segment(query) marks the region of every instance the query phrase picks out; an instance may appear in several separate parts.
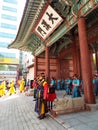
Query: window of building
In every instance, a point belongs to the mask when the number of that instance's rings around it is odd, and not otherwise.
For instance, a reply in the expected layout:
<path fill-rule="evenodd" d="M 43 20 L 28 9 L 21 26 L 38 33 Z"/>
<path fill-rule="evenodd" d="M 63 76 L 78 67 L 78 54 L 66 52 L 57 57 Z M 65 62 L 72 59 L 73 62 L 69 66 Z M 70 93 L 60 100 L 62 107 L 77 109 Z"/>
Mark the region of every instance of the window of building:
<path fill-rule="evenodd" d="M 13 4 L 17 4 L 17 0 L 2 0 L 5 2 Z"/>
<path fill-rule="evenodd" d="M 0 42 L 0 47 L 7 48 L 8 47 L 8 43 L 4 42 Z"/>
<path fill-rule="evenodd" d="M 9 38 L 13 39 L 17 36 L 15 34 L 11 34 L 2 32 L 0 32 L 0 37 L 7 38 Z"/>
<path fill-rule="evenodd" d="M 0 57 L 7 58 L 16 58 L 16 54 L 14 53 L 10 53 L 0 52 Z"/>
<path fill-rule="evenodd" d="M 4 6 L 3 5 L 2 9 L 8 11 L 13 12 L 17 12 L 17 9 L 15 8 Z"/>
<path fill-rule="evenodd" d="M 15 30 L 17 29 L 16 25 L 7 24 L 5 23 L 1 23 L 1 28 L 5 28 Z"/>
<path fill-rule="evenodd" d="M 7 14 L 2 14 L 2 16 L 0 16 L 4 19 L 13 20 L 11 21 L 16 21 L 18 19 L 14 16 L 6 15 Z"/>

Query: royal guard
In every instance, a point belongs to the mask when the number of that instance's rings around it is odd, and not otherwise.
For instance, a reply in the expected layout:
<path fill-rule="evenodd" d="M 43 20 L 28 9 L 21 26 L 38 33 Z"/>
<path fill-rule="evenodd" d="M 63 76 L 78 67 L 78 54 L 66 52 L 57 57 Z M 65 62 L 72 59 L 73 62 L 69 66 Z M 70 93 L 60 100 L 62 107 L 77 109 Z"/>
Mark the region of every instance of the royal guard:
<path fill-rule="evenodd" d="M 9 95 L 15 94 L 15 90 L 14 81 L 12 81 L 9 86 L 10 87 L 9 91 Z"/>
<path fill-rule="evenodd" d="M 76 74 L 73 76 L 72 86 L 73 84 L 72 94 L 72 98 L 74 98 L 81 97 L 80 90 L 80 80 Z"/>
<path fill-rule="evenodd" d="M 22 80 L 20 82 L 20 87 L 19 88 L 20 92 L 24 92 L 25 90 L 25 82 L 23 77 Z"/>

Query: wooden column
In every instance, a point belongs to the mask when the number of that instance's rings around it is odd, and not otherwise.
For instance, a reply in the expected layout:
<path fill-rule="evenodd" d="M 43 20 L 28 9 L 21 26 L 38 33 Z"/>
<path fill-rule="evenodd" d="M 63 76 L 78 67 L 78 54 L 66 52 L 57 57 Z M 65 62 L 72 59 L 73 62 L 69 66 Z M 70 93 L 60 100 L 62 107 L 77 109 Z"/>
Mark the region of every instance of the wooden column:
<path fill-rule="evenodd" d="M 49 79 L 47 80 L 50 80 L 50 65 L 49 52 L 49 47 L 46 47 L 45 54 L 45 64 L 46 68 L 45 77 Z"/>
<path fill-rule="evenodd" d="M 81 74 L 80 67 L 81 69 L 80 56 L 79 45 L 75 43 L 79 42 L 78 41 L 77 38 L 77 34 L 73 34 L 73 40 L 72 47 L 72 51 L 73 65 L 73 74 L 78 74 L 76 75 L 81 76 Z"/>
<path fill-rule="evenodd" d="M 85 20 L 82 16 L 80 19 L 79 17 L 78 23 L 78 27 L 79 39 L 80 47 L 81 63 L 82 74 L 82 78 L 84 85 L 84 94 L 85 102 L 90 104 L 94 104 L 95 103 L 95 99 L 94 94 L 92 82 L 92 75 L 91 64 L 88 45 L 87 39 L 87 35 L 86 28 Z"/>
<path fill-rule="evenodd" d="M 98 50 L 95 50 L 95 54 L 96 62 L 96 68 L 98 74 Z"/>
<path fill-rule="evenodd" d="M 76 35 L 74 34 L 72 46 L 73 51 L 72 49 L 73 64 L 73 72 L 74 74 L 78 74 L 78 65 L 77 60 L 78 62 L 77 57 L 77 52 L 76 39 Z"/>
<path fill-rule="evenodd" d="M 34 78 L 38 77 L 37 76 L 37 56 L 34 56 Z"/>

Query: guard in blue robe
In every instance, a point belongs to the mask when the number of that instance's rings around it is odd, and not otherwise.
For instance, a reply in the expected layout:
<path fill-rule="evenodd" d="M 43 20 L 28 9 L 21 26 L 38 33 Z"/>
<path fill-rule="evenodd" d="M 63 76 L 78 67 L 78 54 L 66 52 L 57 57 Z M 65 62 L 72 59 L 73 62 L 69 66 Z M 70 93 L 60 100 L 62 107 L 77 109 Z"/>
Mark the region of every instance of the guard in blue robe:
<path fill-rule="evenodd" d="M 73 87 L 72 94 L 72 98 L 82 97 L 81 96 L 79 88 L 80 86 L 80 81 L 76 75 L 74 75 L 72 83 Z"/>
<path fill-rule="evenodd" d="M 61 80 L 58 80 L 57 83 L 57 90 L 60 90 L 61 88 Z"/>
<path fill-rule="evenodd" d="M 61 81 L 61 89 L 64 90 L 65 84 L 65 80 L 63 78 Z"/>
<path fill-rule="evenodd" d="M 94 92 L 97 97 L 98 93 L 98 78 L 95 74 L 93 81 L 94 87 Z"/>
<path fill-rule="evenodd" d="M 66 92 L 69 96 L 71 93 L 71 88 L 72 90 L 71 86 L 71 82 L 73 81 L 69 78 L 68 77 L 65 81 L 66 87 Z"/>

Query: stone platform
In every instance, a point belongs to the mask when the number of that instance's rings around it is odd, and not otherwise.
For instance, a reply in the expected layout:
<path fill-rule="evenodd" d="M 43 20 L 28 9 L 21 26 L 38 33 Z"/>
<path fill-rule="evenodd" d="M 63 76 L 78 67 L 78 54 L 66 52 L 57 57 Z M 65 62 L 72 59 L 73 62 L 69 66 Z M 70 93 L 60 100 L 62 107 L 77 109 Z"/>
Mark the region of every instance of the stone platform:
<path fill-rule="evenodd" d="M 75 98 L 71 98 L 65 97 L 67 98 L 58 98 L 54 103 L 53 110 L 51 112 L 52 115 L 55 116 L 59 114 L 66 114 L 74 112 L 84 111 L 85 110 L 85 106 L 84 99 L 83 97 Z"/>

